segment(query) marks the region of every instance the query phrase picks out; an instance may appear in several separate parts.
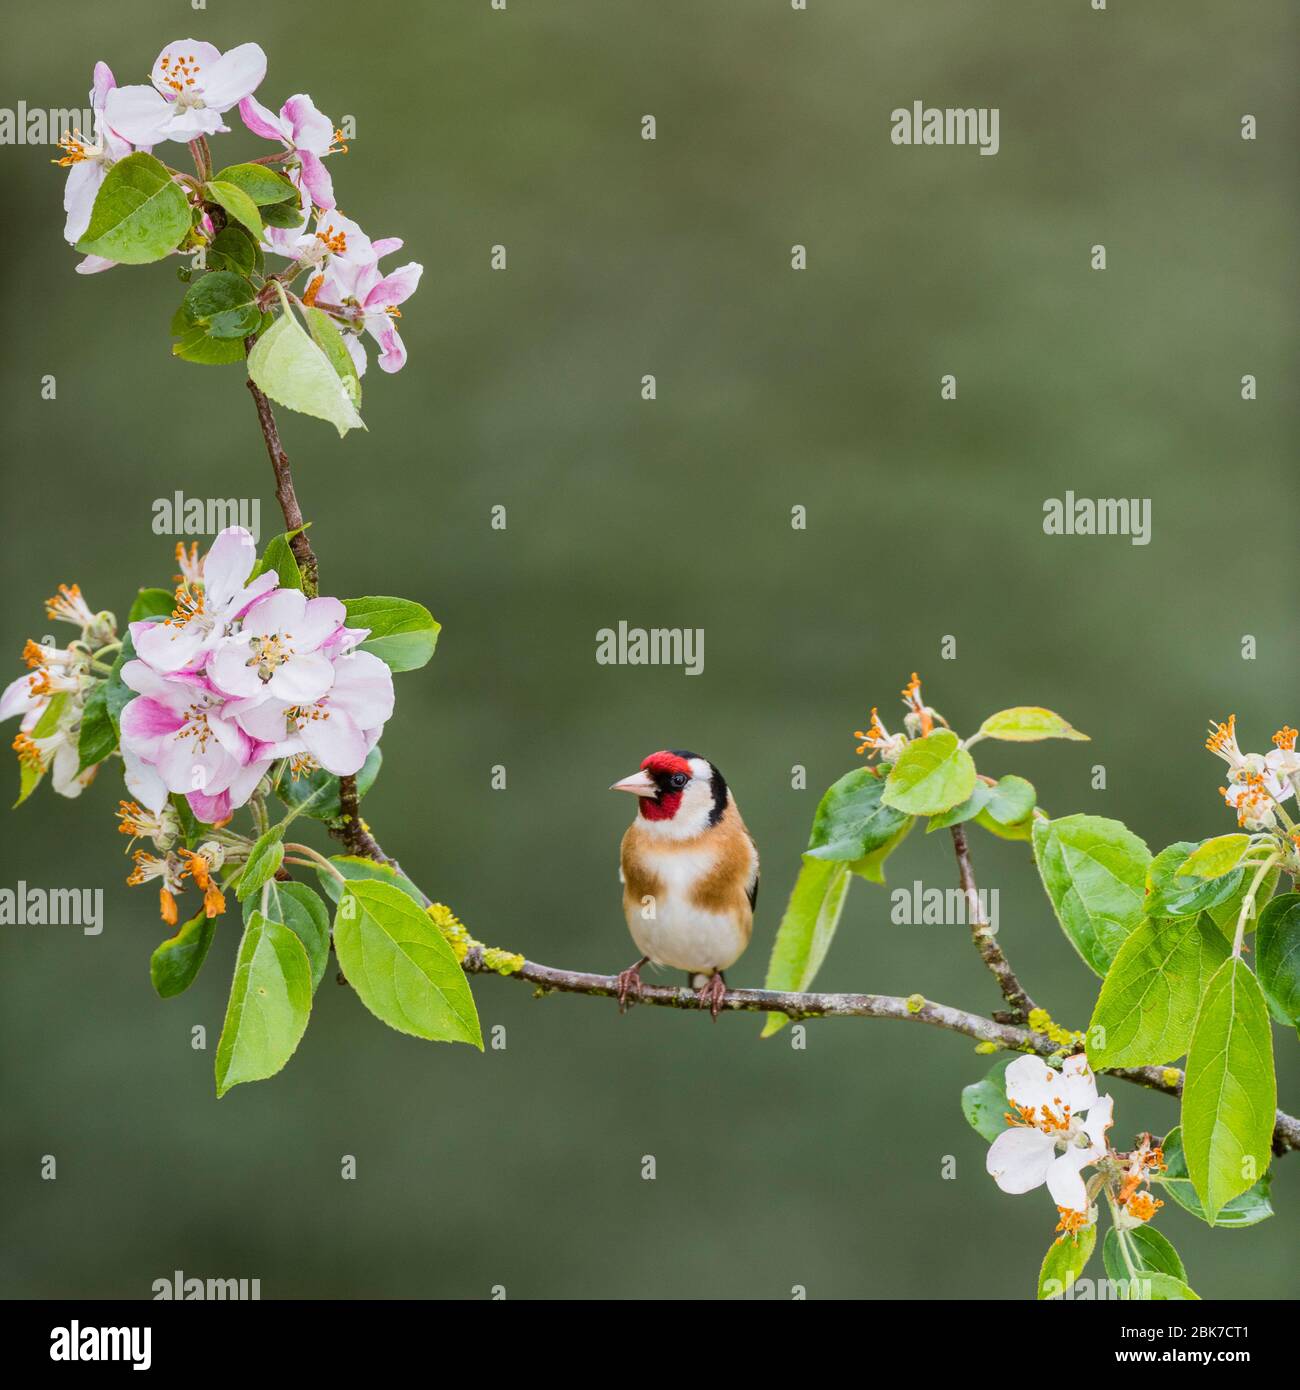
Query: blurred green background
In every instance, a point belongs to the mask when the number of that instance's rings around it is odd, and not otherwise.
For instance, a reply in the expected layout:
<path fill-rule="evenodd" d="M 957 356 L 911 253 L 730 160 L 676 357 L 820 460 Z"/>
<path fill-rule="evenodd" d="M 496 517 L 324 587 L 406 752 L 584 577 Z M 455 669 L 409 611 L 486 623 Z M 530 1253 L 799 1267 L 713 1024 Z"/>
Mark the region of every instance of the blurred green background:
<path fill-rule="evenodd" d="M 399 377 L 366 377 L 366 435 L 281 418 L 329 594 L 394 593 L 424 600 L 445 625 L 433 664 L 400 680 L 385 769 L 365 808 L 390 853 L 483 938 L 550 964 L 612 972 L 634 959 L 619 907 L 616 848 L 631 808 L 604 788 L 662 745 L 702 750 L 726 771 L 764 858 L 756 939 L 730 979 L 757 985 L 821 788 L 856 763 L 851 732 L 919 669 L 929 699 L 961 729 L 1014 702 L 1059 708 L 1093 743 L 982 748 L 982 768 L 1030 776 L 1046 808 L 1120 816 L 1154 847 L 1230 828 L 1203 726 L 1233 710 L 1253 746 L 1296 717 L 1295 11 L 1288 3 L 990 1 L 674 3 L 373 0 L 345 17 L 285 3 L 119 1 L 10 9 L 2 65 L 9 105 L 80 106 L 96 58 L 132 83 L 171 38 L 261 42 L 270 57 L 264 104 L 307 89 L 326 113 L 358 122 L 351 153 L 331 162 L 342 209 L 426 267 L 401 322 L 411 360 Z M 211 1069 L 238 933 L 227 920 L 196 987 L 168 1003 L 152 995 L 147 956 L 162 935 L 152 892 L 128 890 L 108 775 L 76 804 L 42 791 L 6 822 L 0 883 L 105 887 L 106 930 L 5 929 L 0 983 L 0 1292 L 141 1297 L 169 1273 L 261 1278 L 263 1296 L 760 1297 L 1030 1297 L 1055 1216 L 1046 1194 L 1004 1197 L 983 1172 L 984 1144 L 960 1117 L 959 1090 L 991 1064 L 957 1035 L 881 1022 L 812 1023 L 804 1052 L 745 1017 L 706 1018 L 531 992 L 496 978 L 474 984 L 485 1028 L 505 1027 L 504 1052 L 422 1044 L 381 1027 L 347 990 L 323 984 L 307 1038 L 282 1076 L 214 1101 Z M 168 582 L 171 542 L 150 530 L 155 497 L 261 496 L 264 536 L 276 529 L 270 474 L 240 371 L 171 361 L 166 323 L 182 291 L 170 264 L 81 278 L 60 236 L 62 175 L 42 148 L 2 148 L 6 211 L 3 436 L 9 502 L 0 651 L 48 631 L 40 600 L 65 579 L 123 615 L 136 585 Z M 986 1012 L 1000 1002 L 961 927 L 891 927 L 886 893 L 858 883 L 820 985 L 928 996 Z M 980 884 L 1000 891 L 1003 940 L 1031 992 L 1074 1027 L 1086 1022 L 1097 987 L 1055 925 L 1026 849 L 975 836 Z M 1246 1232 L 1210 1232 L 1178 1208 L 1160 1215 L 1202 1296 L 1296 1294 L 1300 1157 L 1275 1182 L 1276 1219 Z M 888 112 L 914 102 L 1001 108 L 1001 152 L 892 146 Z M 705 628 L 705 674 L 595 665 L 595 631 L 618 623 Z M 1065 493 L 1152 499 L 1153 543 L 1043 536 L 1042 502 Z M 951 844 L 916 832 L 891 863 L 891 883 L 952 884 Z M 1118 1135 L 1174 1124 L 1175 1103 L 1116 1082 Z M 1281 1103 L 1300 1106 L 1295 1040 L 1278 1033 Z M 216 149 L 222 162 L 266 151 L 237 122 Z M 489 271 L 492 244 L 508 246 L 509 271 Z M 959 377 L 958 401 L 940 402 L 941 374 Z"/>

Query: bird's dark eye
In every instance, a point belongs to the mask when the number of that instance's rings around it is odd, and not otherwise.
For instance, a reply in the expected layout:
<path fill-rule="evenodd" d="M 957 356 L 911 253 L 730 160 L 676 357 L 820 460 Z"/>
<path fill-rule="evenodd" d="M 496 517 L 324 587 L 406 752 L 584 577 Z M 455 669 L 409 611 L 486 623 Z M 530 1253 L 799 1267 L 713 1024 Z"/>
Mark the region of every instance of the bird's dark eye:
<path fill-rule="evenodd" d="M 671 786 L 675 789 L 679 790 L 685 786 L 689 779 L 687 775 L 679 772 L 673 774 L 670 779 Z"/>

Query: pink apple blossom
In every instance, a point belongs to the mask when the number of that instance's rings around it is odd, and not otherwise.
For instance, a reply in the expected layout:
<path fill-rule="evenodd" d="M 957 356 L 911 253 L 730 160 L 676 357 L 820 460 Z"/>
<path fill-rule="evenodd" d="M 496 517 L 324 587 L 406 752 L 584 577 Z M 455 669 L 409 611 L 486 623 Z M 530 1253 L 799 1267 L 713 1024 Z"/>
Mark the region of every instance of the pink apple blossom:
<path fill-rule="evenodd" d="M 249 582 L 249 575 L 256 562 L 256 545 L 250 533 L 242 527 L 230 527 L 218 534 L 202 563 L 202 588 L 194 586 L 185 575 L 177 591 L 177 607 L 171 619 L 141 621 L 131 624 L 131 636 L 137 655 L 160 673 L 173 673 L 200 663 L 203 655 L 215 647 L 253 602 L 274 588 L 278 579 L 273 572 L 264 573 Z"/>
<path fill-rule="evenodd" d="M 356 332 L 345 334 L 345 342 L 360 376 L 366 370 L 366 355 L 357 335 L 363 329 L 377 341 L 381 350 L 378 360 L 381 369 L 389 373 L 399 371 L 406 361 L 406 350 L 394 321 L 401 316 L 398 307 L 415 292 L 422 274 L 422 264 L 411 262 L 387 274 L 380 270 L 379 261 L 386 255 L 401 249 L 402 239 L 392 238 L 369 243 L 370 254 L 330 258 L 324 270 L 324 279 L 318 297 L 332 303 L 340 304 L 349 310 Z"/>
<path fill-rule="evenodd" d="M 205 820 L 221 819 L 246 801 L 273 759 L 228 716 L 227 701 L 204 676 L 194 671 L 166 677 L 141 660 L 133 660 L 122 667 L 122 681 L 138 694 L 122 710 L 120 728 L 127 787 L 146 809 L 160 811 L 169 792 L 187 795 L 196 814 Z"/>
<path fill-rule="evenodd" d="M 314 702 L 289 705 L 279 700 L 249 701 L 246 706 L 233 706 L 232 715 L 252 738 L 273 746 L 277 757 L 290 756 L 299 770 L 305 761 L 340 777 L 358 772 L 394 709 L 392 674 L 386 663 L 368 652 L 356 651 L 337 656 L 333 666 L 333 682 L 329 690 Z"/>
<path fill-rule="evenodd" d="M 216 644 L 206 670 L 215 688 L 228 697 L 243 700 L 261 698 L 279 701 L 287 706 L 313 703 L 327 692 L 334 681 L 334 665 L 320 649 L 344 622 L 344 605 L 335 598 L 307 598 L 297 589 L 278 589 L 255 602 L 243 616 L 237 630 Z"/>
<path fill-rule="evenodd" d="M 248 129 L 262 138 L 280 141 L 296 158 L 296 165 L 289 165 L 289 176 L 298 187 L 305 190 L 314 204 L 324 210 L 335 208 L 332 179 L 322 160 L 328 155 L 346 152 L 346 146 L 341 144 L 341 134 L 315 106 L 310 96 L 298 93 L 287 100 L 276 115 L 250 95 L 240 102 L 240 114 Z"/>
<path fill-rule="evenodd" d="M 132 144 L 116 133 L 105 120 L 104 109 L 108 95 L 115 87 L 115 78 L 106 63 L 98 62 L 95 67 L 88 100 L 94 116 L 93 139 L 88 139 L 80 130 L 65 134 L 58 143 L 64 153 L 57 163 L 68 169 L 63 203 L 66 214 L 64 238 L 72 245 L 80 240 L 89 225 L 93 204 L 109 168 L 118 160 L 133 152 Z"/>

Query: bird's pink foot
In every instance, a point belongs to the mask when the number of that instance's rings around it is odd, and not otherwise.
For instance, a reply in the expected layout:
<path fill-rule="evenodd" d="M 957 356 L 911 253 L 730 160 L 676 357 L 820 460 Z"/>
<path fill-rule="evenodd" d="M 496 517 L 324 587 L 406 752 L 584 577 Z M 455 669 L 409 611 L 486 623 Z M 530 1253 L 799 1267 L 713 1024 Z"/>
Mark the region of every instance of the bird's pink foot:
<path fill-rule="evenodd" d="M 617 975 L 617 993 L 620 1014 L 625 1013 L 629 996 L 634 1003 L 639 997 L 642 986 L 639 973 L 640 967 L 648 962 L 649 957 L 643 957 L 637 962 Z"/>
<path fill-rule="evenodd" d="M 725 998 L 727 990 L 725 981 L 721 972 L 717 970 L 695 991 L 703 1007 L 709 1008 L 712 1018 L 716 1021 Z"/>

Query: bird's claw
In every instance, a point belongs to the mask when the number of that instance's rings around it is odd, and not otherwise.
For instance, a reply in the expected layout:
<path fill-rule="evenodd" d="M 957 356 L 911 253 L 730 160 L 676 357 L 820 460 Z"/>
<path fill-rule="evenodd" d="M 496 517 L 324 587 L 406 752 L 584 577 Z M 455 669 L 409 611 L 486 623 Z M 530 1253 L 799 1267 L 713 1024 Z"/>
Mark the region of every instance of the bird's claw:
<path fill-rule="evenodd" d="M 617 977 L 617 994 L 620 1014 L 625 1014 L 629 995 L 634 1003 L 640 996 L 642 985 L 639 974 L 640 962 L 620 972 Z"/>
<path fill-rule="evenodd" d="M 721 972 L 714 972 L 696 992 L 702 1007 L 709 1008 L 712 1018 L 716 1021 L 726 996 L 727 988 Z"/>

